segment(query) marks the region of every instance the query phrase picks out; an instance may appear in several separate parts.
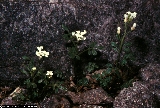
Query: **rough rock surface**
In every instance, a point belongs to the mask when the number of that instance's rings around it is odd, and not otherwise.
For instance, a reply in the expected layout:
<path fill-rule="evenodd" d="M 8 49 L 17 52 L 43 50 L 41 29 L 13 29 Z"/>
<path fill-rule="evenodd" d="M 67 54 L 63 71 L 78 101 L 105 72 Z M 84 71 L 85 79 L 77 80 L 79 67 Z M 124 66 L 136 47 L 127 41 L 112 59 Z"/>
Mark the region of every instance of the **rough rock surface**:
<path fill-rule="evenodd" d="M 106 107 L 107 105 L 112 106 L 112 102 L 114 108 L 144 108 L 142 107 L 149 108 L 157 108 L 160 104 L 160 79 L 159 74 L 160 76 L 160 68 L 159 70 L 160 65 L 156 63 L 153 63 L 149 64 L 140 70 L 140 72 L 139 76 L 140 76 L 142 80 L 141 81 L 137 81 L 133 83 L 133 87 L 125 88 L 122 90 L 120 92 L 114 99 L 112 97 L 108 96 L 106 91 L 105 91 L 100 87 L 93 89 L 85 91 L 82 93 L 77 93 L 69 91 L 68 91 L 66 95 L 62 96 L 53 95 L 48 98 L 45 98 L 40 104 L 40 106 L 48 108 L 53 107 L 61 107 L 65 106 L 65 108 L 68 108 L 72 106 L 72 108 L 83 108 L 90 107 L 105 108 L 109 108 L 111 107 Z M 3 100 L 1 104 L 4 105 L 18 105 L 18 103 L 13 100 L 12 101 L 12 97 L 8 97 L 4 99 Z M 26 103 L 26 105 L 32 105 L 36 103 Z M 68 98 L 65 97 L 67 96 Z"/>
<path fill-rule="evenodd" d="M 137 12 L 137 18 L 133 21 L 137 23 L 136 30 L 128 35 L 127 40 L 133 44 L 132 49 L 136 57 L 136 61 L 134 64 L 142 67 L 149 63 L 157 61 L 157 64 L 155 65 L 150 64 L 146 70 L 142 68 L 141 75 L 143 82 L 136 82 L 133 87 L 123 90 L 116 99 L 113 106 L 123 106 L 127 105 L 131 103 L 139 105 L 153 106 L 155 102 L 156 98 L 160 99 L 159 84 L 159 72 L 158 68 L 160 61 L 160 21 L 159 17 L 160 9 L 160 0 L 91 0 L 40 0 L 42 1 L 34 0 L 1 0 L 0 3 L 0 82 L 1 86 L 7 85 L 8 86 L 16 86 L 22 84 L 21 78 L 22 79 L 26 78 L 20 73 L 23 63 L 22 56 L 26 55 L 32 57 L 37 60 L 35 53 L 36 47 L 42 45 L 46 51 L 50 52 L 49 58 L 46 58 L 45 63 L 46 61 L 45 68 L 47 69 L 54 70 L 58 69 L 62 71 L 68 77 L 71 73 L 70 69 L 71 67 L 71 61 L 67 55 L 67 51 L 64 40 L 62 37 L 63 32 L 61 24 L 63 24 L 67 26 L 71 32 L 77 30 L 87 30 L 86 40 L 79 48 L 82 49 L 88 45 L 92 41 L 99 43 L 97 44 L 107 47 L 102 51 L 99 52 L 103 54 L 99 59 L 105 59 L 105 63 L 115 60 L 116 54 L 112 49 L 110 43 L 115 40 L 116 30 L 117 26 L 121 26 L 123 30 L 123 14 L 129 11 L 133 12 L 133 11 Z M 132 95 L 135 102 L 129 98 L 127 98 L 131 100 L 125 100 L 129 95 L 125 93 L 133 93 Z M 122 105 L 123 104 L 116 100 L 120 100 L 127 103 Z M 139 96 L 140 100 L 139 102 L 134 96 Z M 151 71 L 149 70 L 156 67 L 156 69 Z M 148 99 L 153 99 L 150 101 L 144 101 Z M 145 97 L 143 99 L 140 97 Z"/>
<path fill-rule="evenodd" d="M 65 98 L 60 96 L 54 95 L 52 96 L 48 97 L 50 98 L 46 98 L 40 103 L 40 107 L 43 108 L 70 108 L 70 104 L 68 100 Z"/>
<path fill-rule="evenodd" d="M 70 70 L 71 64 L 69 59 L 67 55 L 67 50 L 65 46 L 65 42 L 62 37 L 63 31 L 61 25 L 63 24 L 67 26 L 70 31 L 81 30 L 87 30 L 87 39 L 80 48 L 82 49 L 86 46 L 92 41 L 98 42 L 98 45 L 107 46 L 102 52 L 102 59 L 113 61 L 116 57 L 115 53 L 111 48 L 110 42 L 115 40 L 116 29 L 118 25 L 123 27 L 123 14 L 128 11 L 135 11 L 138 13 L 136 19 L 133 21 L 137 23 L 136 30 L 129 34 L 128 40 L 133 44 L 132 48 L 134 51 L 136 56 L 136 60 L 135 64 L 138 65 L 143 66 L 147 63 L 154 61 L 159 61 L 160 36 L 159 38 L 160 21 L 158 15 L 160 8 L 159 1 L 153 0 L 144 1 L 144 0 L 119 1 L 107 0 L 93 0 L 89 1 L 85 0 L 53 0 L 31 1 L 15 0 L 10 1 L 6 1 L 0 2 L 0 36 L 1 34 L 0 41 L 1 45 L 0 50 L 0 70 L 1 84 L 5 85 L 9 83 L 11 85 L 15 84 L 19 85 L 21 81 L 24 77 L 21 73 L 21 68 L 23 63 L 22 56 L 26 55 L 31 57 L 36 58 L 35 52 L 37 46 L 43 45 L 45 50 L 50 52 L 49 58 L 46 59 L 47 63 L 45 68 L 55 70 L 59 67 L 58 69 L 62 71 L 66 76 L 71 74 Z"/>
<path fill-rule="evenodd" d="M 148 108 L 158 108 L 160 101 L 160 69 L 160 65 L 156 63 L 151 63 L 153 64 L 149 64 L 140 71 L 140 76 L 142 77 L 142 81 L 138 81 L 133 83 L 133 87 L 126 88 L 121 91 L 119 95 L 115 98 L 114 104 L 114 108 L 139 108 L 143 107 Z"/>
<path fill-rule="evenodd" d="M 141 76 L 143 81 L 147 83 L 146 84 L 149 86 L 147 87 L 151 89 L 153 94 L 155 94 L 159 101 L 160 99 L 160 64 L 154 63 L 150 63 L 152 64 L 149 64 L 145 67 L 141 69 L 140 76 Z"/>
<path fill-rule="evenodd" d="M 156 100 L 150 90 L 146 85 L 141 83 L 142 82 L 135 82 L 134 84 L 133 82 L 133 87 L 127 88 L 122 90 L 119 95 L 115 98 L 114 104 L 114 108 L 139 108 L 143 107 L 148 108 L 156 108 Z"/>
<path fill-rule="evenodd" d="M 73 92 L 70 92 L 70 90 L 67 94 L 71 99 L 72 100 L 74 104 L 88 104 L 90 105 L 95 104 L 99 105 L 97 104 L 101 104 L 105 103 L 103 104 L 111 103 L 113 102 L 113 98 L 107 95 L 107 93 L 100 87 L 98 87 L 98 88 L 85 91 L 85 92 L 77 94 Z"/>

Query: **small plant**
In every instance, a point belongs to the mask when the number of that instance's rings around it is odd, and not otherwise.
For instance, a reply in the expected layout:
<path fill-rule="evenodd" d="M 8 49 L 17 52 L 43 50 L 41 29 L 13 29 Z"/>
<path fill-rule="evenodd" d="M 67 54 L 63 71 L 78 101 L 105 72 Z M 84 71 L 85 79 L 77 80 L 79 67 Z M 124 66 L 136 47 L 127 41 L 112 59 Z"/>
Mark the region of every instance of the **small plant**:
<path fill-rule="evenodd" d="M 130 11 L 125 14 L 124 15 L 124 22 L 125 26 L 124 33 L 122 36 L 120 31 L 121 29 L 119 26 L 117 29 L 117 37 L 116 35 L 117 39 L 117 42 L 112 42 L 111 44 L 114 50 L 117 51 L 118 55 L 117 60 L 115 64 L 117 65 L 121 65 L 122 66 L 127 65 L 128 60 L 132 60 L 134 59 L 130 49 L 131 44 L 129 43 L 125 43 L 125 38 L 129 32 L 134 30 L 136 26 L 136 23 L 134 23 L 132 27 L 131 27 L 129 31 L 128 29 L 128 25 L 130 25 L 130 24 L 134 18 L 136 18 L 137 13 L 136 12 L 132 13 Z M 124 57 L 122 53 L 124 50 L 125 55 L 124 53 Z"/>
<path fill-rule="evenodd" d="M 79 50 L 78 47 L 80 43 L 81 40 L 86 40 L 86 37 L 82 36 L 84 35 L 88 32 L 85 30 L 83 32 L 79 31 L 77 31 L 70 33 L 70 32 L 66 26 L 62 25 L 62 27 L 66 33 L 63 35 L 63 36 L 66 41 L 67 42 L 71 44 L 71 45 L 67 47 L 68 49 L 68 53 L 70 58 L 72 59 L 76 58 L 76 59 L 80 60 L 80 55 L 87 51 L 88 51 L 88 55 L 97 55 L 97 51 L 95 50 L 102 49 L 102 47 L 100 46 L 96 46 L 96 43 L 94 42 L 91 43 L 88 48 L 82 51 Z"/>
<path fill-rule="evenodd" d="M 128 13 L 124 14 L 124 24 L 125 24 L 123 36 L 121 32 L 121 27 L 117 27 L 117 33 L 116 38 L 117 36 L 117 42 L 111 42 L 111 45 L 114 50 L 118 53 L 117 60 L 113 63 L 108 63 L 106 66 L 106 70 L 98 74 L 95 74 L 91 76 L 95 79 L 97 80 L 101 87 L 102 86 L 103 88 L 107 88 L 116 81 L 114 79 L 123 80 L 123 76 L 125 75 L 124 70 L 121 68 L 126 67 L 128 68 L 126 69 L 130 69 L 128 65 L 128 61 L 130 61 L 134 60 L 133 54 L 132 54 L 130 49 L 131 45 L 130 43 L 125 41 L 125 39 L 129 32 L 134 30 L 136 26 L 136 23 L 134 23 L 130 30 L 129 30 L 128 26 L 130 25 L 132 21 L 136 16 L 137 13 L 136 12 L 132 13 L 130 12 L 126 12 Z M 101 49 L 101 47 L 97 47 L 95 43 L 92 42 L 89 46 L 89 47 L 82 51 L 79 50 L 78 47 L 80 41 L 86 39 L 83 35 L 87 33 L 86 31 L 82 32 L 78 31 L 70 33 L 68 29 L 64 26 L 61 27 L 68 33 L 64 34 L 64 38 L 65 38 L 67 42 L 70 42 L 71 46 L 68 47 L 68 53 L 71 59 L 73 60 L 77 59 L 80 60 L 80 55 L 87 51 L 88 53 L 88 55 L 97 55 L 97 49 Z M 87 75 L 88 74 L 92 74 L 98 66 L 93 62 L 89 62 L 87 66 L 84 67 L 83 76 L 79 81 L 78 79 L 78 84 L 85 85 L 89 84 L 89 82 L 87 78 L 84 77 Z M 124 87 L 123 85 L 122 87 Z"/>
<path fill-rule="evenodd" d="M 66 33 L 63 36 L 66 41 L 67 42 L 71 45 L 69 46 L 67 46 L 68 52 L 68 54 L 72 61 L 74 68 L 75 66 L 76 68 L 75 63 L 77 60 L 81 61 L 79 60 L 84 61 L 81 59 L 81 55 L 82 55 L 87 52 L 88 55 L 91 56 L 95 56 L 97 55 L 97 51 L 98 49 L 102 49 L 104 47 L 98 46 L 97 46 L 95 42 L 91 42 L 91 44 L 86 48 L 82 50 L 79 49 L 79 46 L 82 40 L 86 40 L 86 37 L 82 36 L 84 35 L 88 32 L 85 30 L 83 32 L 79 31 L 71 32 L 68 30 L 68 28 L 63 25 L 62 26 L 62 27 Z M 88 72 L 81 70 L 83 71 L 82 75 L 83 74 L 84 77 L 89 71 L 90 74 L 90 72 L 95 70 L 95 69 L 99 67 L 96 64 L 96 63 L 91 62 L 87 65 L 89 66 L 84 67 Z M 79 84 L 85 84 L 86 86 L 86 82 L 88 82 L 86 78 L 81 78 L 83 79 L 77 79 Z"/>
<path fill-rule="evenodd" d="M 117 60 L 113 63 L 108 63 L 106 67 L 108 68 L 103 72 L 100 74 L 96 74 L 95 73 L 94 78 L 98 80 L 100 84 L 103 88 L 109 87 L 109 83 L 111 84 L 114 78 L 117 79 L 123 79 L 123 77 L 126 73 L 123 72 L 122 68 L 126 66 L 128 70 L 129 69 L 131 69 L 128 66 L 128 61 L 130 61 L 134 60 L 133 54 L 131 52 L 130 48 L 131 44 L 125 42 L 125 38 L 129 32 L 134 30 L 136 26 L 136 23 L 134 23 L 132 27 L 131 27 L 129 31 L 128 26 L 136 16 L 137 13 L 136 12 L 132 13 L 130 12 L 126 12 L 128 13 L 124 14 L 124 20 L 125 28 L 124 33 L 125 34 L 121 35 L 121 28 L 119 27 L 117 27 L 117 33 L 116 38 L 117 36 L 117 42 L 111 42 L 111 45 L 116 52 L 118 53 Z M 124 87 L 126 87 L 125 85 L 127 84 L 129 85 L 129 83 L 127 83 L 125 84 L 123 85 L 125 86 L 121 86 L 121 88 Z M 122 53 L 123 52 L 125 53 Z"/>
<path fill-rule="evenodd" d="M 27 66 L 26 64 L 23 68 L 22 72 L 28 77 L 24 82 L 24 84 L 26 88 L 26 92 L 24 92 L 18 93 L 15 99 L 21 101 L 25 101 L 38 102 L 44 98 L 45 96 L 49 96 L 50 95 L 54 92 L 54 93 L 59 91 L 60 90 L 65 90 L 67 89 L 63 86 L 63 82 L 61 81 L 57 81 L 53 79 L 53 71 L 45 71 L 45 69 L 41 68 L 43 69 L 39 68 L 42 67 L 43 62 L 44 58 L 42 57 L 48 57 L 50 53 L 43 50 L 43 46 L 39 46 L 41 47 L 37 47 L 38 51 L 36 51 L 36 55 L 38 56 L 39 60 L 39 62 L 35 64 L 34 63 L 33 59 L 32 59 L 28 57 L 24 56 L 23 59 L 29 62 Z M 58 77 L 62 78 L 62 76 L 61 74 L 57 74 L 60 72 L 56 71 L 58 73 L 56 73 Z M 35 66 L 36 65 L 38 66 Z"/>

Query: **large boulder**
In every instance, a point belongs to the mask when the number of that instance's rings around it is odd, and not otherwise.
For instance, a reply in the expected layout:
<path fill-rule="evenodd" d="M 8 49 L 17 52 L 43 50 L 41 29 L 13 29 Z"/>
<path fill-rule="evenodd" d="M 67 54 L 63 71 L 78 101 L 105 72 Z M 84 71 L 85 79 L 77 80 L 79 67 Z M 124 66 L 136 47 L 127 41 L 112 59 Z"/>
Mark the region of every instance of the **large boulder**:
<path fill-rule="evenodd" d="M 38 2 L 37 0 L 33 1 L 29 0 L 28 1 L 18 0 L 11 0 L 7 1 L 4 1 L 0 3 L 0 44 L 1 42 L 0 51 L 0 83 L 3 85 L 20 85 L 22 81 L 25 77 L 21 72 L 23 63 L 22 56 L 26 55 L 32 57 L 37 60 L 35 55 L 36 47 L 42 45 L 46 51 L 50 52 L 49 56 L 46 60 L 45 69 L 55 70 L 59 70 L 63 72 L 66 77 L 72 74 L 71 69 L 72 65 L 70 60 L 67 54 L 67 50 L 65 44 L 66 43 L 62 37 L 64 31 L 62 29 L 62 24 L 66 25 L 71 32 L 77 30 L 87 30 L 86 41 L 79 47 L 82 49 L 88 46 L 91 41 L 95 42 L 99 45 L 105 46 L 105 50 L 101 51 L 100 50 L 101 56 L 99 59 L 103 59 L 103 64 L 105 64 L 109 61 L 111 62 L 116 59 L 116 54 L 111 47 L 110 43 L 115 40 L 116 29 L 118 25 L 123 27 L 123 15 L 128 11 L 133 11 L 137 12 L 137 18 L 133 21 L 137 23 L 136 30 L 131 33 L 127 36 L 127 41 L 133 43 L 132 49 L 136 56 L 136 62 L 133 64 L 143 66 L 147 63 L 154 61 L 160 61 L 159 57 L 160 49 L 160 37 L 159 33 L 160 23 L 158 14 L 160 11 L 159 1 L 153 0 L 143 1 L 145 0 L 135 0 L 129 1 L 123 0 L 119 1 L 107 0 L 92 0 L 88 1 L 84 0 L 43 0 Z"/>
<path fill-rule="evenodd" d="M 160 101 L 160 68 L 159 70 L 160 65 L 156 63 L 153 63 L 149 64 L 145 67 L 140 70 L 140 72 L 139 76 L 141 77 L 142 81 L 137 81 L 133 83 L 133 87 L 125 88 L 123 89 L 115 99 L 114 104 L 114 108 L 131 108 L 131 107 L 135 108 L 139 108 L 143 107 L 148 108 L 158 108 Z"/>
<path fill-rule="evenodd" d="M 154 95 L 145 83 L 139 82 L 134 82 L 133 85 L 133 87 L 126 88 L 121 91 L 119 95 L 115 98 L 114 104 L 114 108 L 131 108 L 131 107 L 135 108 L 139 108 L 143 107 L 148 108 L 157 108 L 158 106 L 157 104 L 158 102 Z"/>

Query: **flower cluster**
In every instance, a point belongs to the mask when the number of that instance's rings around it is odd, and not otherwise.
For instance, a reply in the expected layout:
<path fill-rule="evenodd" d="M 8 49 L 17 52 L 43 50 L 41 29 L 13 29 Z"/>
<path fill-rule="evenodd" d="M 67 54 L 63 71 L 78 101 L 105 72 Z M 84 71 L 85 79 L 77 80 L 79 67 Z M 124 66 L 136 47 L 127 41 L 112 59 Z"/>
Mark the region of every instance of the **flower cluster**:
<path fill-rule="evenodd" d="M 84 32 L 76 31 L 77 32 L 72 32 L 72 36 L 75 36 L 77 39 L 77 41 L 81 40 L 85 40 L 87 38 L 83 36 L 83 35 L 87 33 L 85 29 Z"/>
<path fill-rule="evenodd" d="M 45 74 L 49 77 L 47 78 L 51 78 L 53 74 L 53 71 L 47 71 L 47 74 Z"/>
<path fill-rule="evenodd" d="M 49 53 L 50 52 L 42 51 L 43 47 L 44 46 L 39 46 L 41 47 L 37 47 L 38 51 L 36 51 L 36 55 L 39 56 L 39 59 L 43 58 L 41 57 L 43 56 L 48 57 Z"/>
<path fill-rule="evenodd" d="M 129 11 L 128 12 L 127 11 L 125 15 L 124 13 L 124 21 L 125 23 L 131 21 L 135 18 L 136 18 L 137 13 L 136 12 L 132 13 Z"/>
<path fill-rule="evenodd" d="M 125 25 L 127 22 L 131 22 L 134 18 L 136 18 L 137 13 L 135 12 L 131 13 L 129 10 L 128 13 L 127 11 L 125 15 L 124 13 L 124 19 Z M 136 24 L 135 22 L 131 28 L 131 32 L 132 31 L 135 29 L 136 25 Z M 117 28 L 117 33 L 119 36 L 120 33 L 120 29 L 122 28 L 118 27 Z"/>

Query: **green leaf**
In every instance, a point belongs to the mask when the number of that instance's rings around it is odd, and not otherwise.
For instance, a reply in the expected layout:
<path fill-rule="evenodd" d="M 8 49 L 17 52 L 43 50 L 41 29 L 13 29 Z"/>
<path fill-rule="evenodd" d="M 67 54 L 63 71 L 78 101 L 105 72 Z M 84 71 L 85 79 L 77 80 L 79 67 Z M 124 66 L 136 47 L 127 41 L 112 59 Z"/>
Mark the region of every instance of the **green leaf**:
<path fill-rule="evenodd" d="M 88 55 L 91 55 L 92 54 L 91 50 L 88 50 Z"/>
<path fill-rule="evenodd" d="M 76 59 L 79 60 L 80 60 L 80 56 L 76 55 Z"/>
<path fill-rule="evenodd" d="M 125 43 L 124 46 L 126 47 L 130 47 L 131 45 L 131 43 L 127 42 L 129 43 Z"/>
<path fill-rule="evenodd" d="M 37 85 L 34 83 L 31 84 L 33 88 L 37 88 Z"/>
<path fill-rule="evenodd" d="M 106 66 L 108 68 L 112 68 L 112 64 L 111 63 L 107 63 Z"/>
<path fill-rule="evenodd" d="M 125 53 L 126 52 L 130 52 L 130 49 L 128 48 L 124 48 Z"/>
<path fill-rule="evenodd" d="M 97 55 L 97 51 L 96 50 L 92 50 L 92 55 Z"/>
<path fill-rule="evenodd" d="M 113 51 L 114 49 L 117 53 L 118 51 L 118 49 L 117 48 L 113 48 Z"/>
<path fill-rule="evenodd" d="M 117 46 L 116 42 L 111 42 L 111 46 L 113 47 L 117 47 Z"/>
<path fill-rule="evenodd" d="M 69 32 L 68 28 L 64 25 L 62 23 L 62 27 L 65 31 Z"/>
<path fill-rule="evenodd" d="M 98 68 L 98 67 L 95 63 L 91 62 L 90 61 L 86 67 L 85 67 L 89 73 L 92 71 L 96 68 Z"/>
<path fill-rule="evenodd" d="M 120 70 L 115 69 L 117 70 L 115 70 L 116 75 L 120 78 L 122 76 L 120 74 Z"/>
<path fill-rule="evenodd" d="M 127 64 L 127 60 L 125 59 L 123 59 L 121 63 L 122 65 L 126 65 Z"/>
<path fill-rule="evenodd" d="M 68 53 L 70 58 L 72 58 L 72 59 L 76 57 L 78 51 L 76 47 L 68 47 L 69 51 Z"/>
<path fill-rule="evenodd" d="M 64 34 L 63 37 L 66 41 L 69 41 L 70 39 L 70 35 L 68 34 Z"/>
<path fill-rule="evenodd" d="M 107 73 L 105 74 L 110 74 L 112 72 L 112 68 L 107 68 L 105 72 Z"/>
<path fill-rule="evenodd" d="M 97 46 L 97 47 L 99 50 L 103 50 L 105 48 L 102 46 Z"/>
<path fill-rule="evenodd" d="M 38 81 L 38 83 L 42 83 L 43 79 L 42 79 Z"/>
<path fill-rule="evenodd" d="M 21 57 L 25 60 L 30 60 L 30 58 L 26 56 Z"/>
<path fill-rule="evenodd" d="M 83 78 L 79 80 L 78 83 L 78 84 L 86 86 L 87 84 L 88 86 L 88 82 L 89 82 L 87 78 Z"/>
<path fill-rule="evenodd" d="M 94 48 L 96 44 L 95 42 L 90 42 L 92 43 L 88 46 L 91 48 Z"/>
<path fill-rule="evenodd" d="M 22 72 L 23 73 L 27 75 L 28 76 L 29 76 L 28 72 L 23 69 Z"/>

